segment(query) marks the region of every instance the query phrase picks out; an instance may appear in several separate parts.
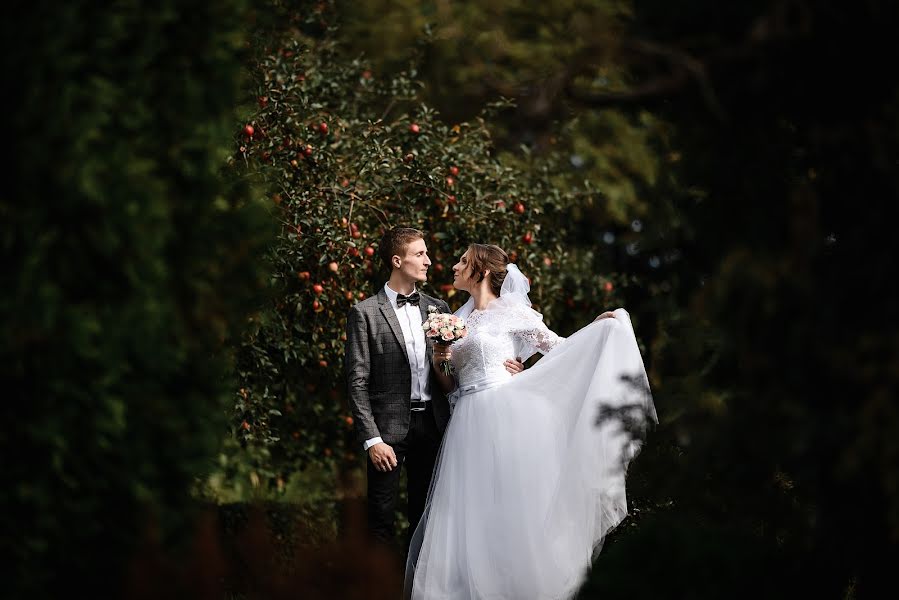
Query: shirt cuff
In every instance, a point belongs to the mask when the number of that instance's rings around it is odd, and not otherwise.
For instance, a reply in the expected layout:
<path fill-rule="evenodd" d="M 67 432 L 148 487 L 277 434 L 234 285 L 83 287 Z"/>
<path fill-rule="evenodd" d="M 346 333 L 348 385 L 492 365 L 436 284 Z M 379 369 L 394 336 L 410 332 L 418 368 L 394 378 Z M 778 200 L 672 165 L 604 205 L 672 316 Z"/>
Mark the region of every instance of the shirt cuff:
<path fill-rule="evenodd" d="M 374 445 L 379 443 L 383 443 L 382 437 L 376 437 L 368 440 L 363 443 L 363 449 L 366 451 Z"/>

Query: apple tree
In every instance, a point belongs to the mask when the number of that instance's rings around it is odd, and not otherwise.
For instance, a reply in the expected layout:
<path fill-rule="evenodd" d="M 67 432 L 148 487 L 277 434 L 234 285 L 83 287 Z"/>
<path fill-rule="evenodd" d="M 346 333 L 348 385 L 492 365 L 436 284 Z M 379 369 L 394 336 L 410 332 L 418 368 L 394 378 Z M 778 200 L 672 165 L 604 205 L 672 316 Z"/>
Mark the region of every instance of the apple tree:
<path fill-rule="evenodd" d="M 308 464 L 352 464 L 361 454 L 352 439 L 352 422 L 345 398 L 342 359 L 346 313 L 352 305 L 375 292 L 388 279 L 377 258 L 377 242 L 386 229 L 400 224 L 424 230 L 433 262 L 426 291 L 446 299 L 455 308 L 464 300 L 451 286 L 451 267 L 470 242 L 494 243 L 504 248 L 532 281 L 532 299 L 552 327 L 577 310 L 586 314 L 606 305 L 615 293 L 614 276 L 592 273 L 583 254 L 576 258 L 567 247 L 574 212 L 596 201 L 596 190 L 558 185 L 564 168 L 559 160 L 529 156 L 525 150 L 512 161 L 499 157 L 491 141 L 490 120 L 505 103 L 495 103 L 470 122 L 448 123 L 420 99 L 415 68 L 391 75 L 376 74 L 365 60 L 350 56 L 329 36 L 307 36 L 298 30 L 263 49 L 255 66 L 254 102 L 237 129 L 232 169 L 267 192 L 279 233 L 267 256 L 272 275 L 268 303 L 255 315 L 237 357 L 241 384 L 236 397 L 234 424 L 239 440 L 271 453 L 258 467 L 274 481 Z M 582 290 L 576 299 L 565 289 Z"/>

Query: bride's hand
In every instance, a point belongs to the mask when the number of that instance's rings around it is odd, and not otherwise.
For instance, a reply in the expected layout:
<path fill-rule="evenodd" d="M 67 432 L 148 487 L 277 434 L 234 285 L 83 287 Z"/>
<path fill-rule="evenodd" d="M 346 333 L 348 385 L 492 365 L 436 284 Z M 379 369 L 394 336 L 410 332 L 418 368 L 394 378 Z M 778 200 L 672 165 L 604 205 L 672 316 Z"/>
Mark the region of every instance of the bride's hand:
<path fill-rule="evenodd" d="M 433 360 L 439 364 L 445 361 L 451 361 L 452 355 L 451 346 L 447 344 L 443 344 L 435 343 L 434 346 L 433 356 Z"/>
<path fill-rule="evenodd" d="M 508 359 L 504 361 L 504 366 L 507 371 L 513 375 L 520 373 L 524 370 L 524 364 L 520 361 L 521 357 L 516 357 L 516 359 Z"/>
<path fill-rule="evenodd" d="M 606 311 L 601 314 L 594 319 L 594 322 L 607 318 L 614 318 L 614 313 L 611 311 Z"/>

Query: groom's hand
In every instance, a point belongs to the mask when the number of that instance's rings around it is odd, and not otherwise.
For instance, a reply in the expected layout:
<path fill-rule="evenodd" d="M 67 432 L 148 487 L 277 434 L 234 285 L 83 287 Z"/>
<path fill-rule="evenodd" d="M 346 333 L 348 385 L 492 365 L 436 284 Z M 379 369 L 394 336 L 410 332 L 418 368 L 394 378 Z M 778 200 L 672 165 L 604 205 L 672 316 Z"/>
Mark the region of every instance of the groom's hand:
<path fill-rule="evenodd" d="M 518 374 L 524 370 L 524 365 L 521 361 L 521 357 L 516 357 L 516 359 L 510 359 L 506 360 L 503 364 L 507 371 L 514 375 Z"/>
<path fill-rule="evenodd" d="M 368 450 L 369 457 L 376 469 L 381 472 L 387 472 L 397 467 L 398 463 L 396 456 L 392 447 L 383 442 L 371 446 Z"/>

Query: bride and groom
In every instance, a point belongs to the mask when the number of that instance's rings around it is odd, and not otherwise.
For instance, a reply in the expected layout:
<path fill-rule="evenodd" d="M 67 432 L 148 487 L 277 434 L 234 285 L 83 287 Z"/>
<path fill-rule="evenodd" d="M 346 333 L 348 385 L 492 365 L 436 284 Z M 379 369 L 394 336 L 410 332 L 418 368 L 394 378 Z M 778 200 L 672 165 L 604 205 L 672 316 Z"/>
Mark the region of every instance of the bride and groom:
<path fill-rule="evenodd" d="M 345 367 L 357 436 L 368 456 L 368 521 L 374 538 L 392 544 L 401 465 L 406 467 L 410 531 L 405 592 L 413 598 L 567 598 L 576 594 L 605 535 L 626 516 L 625 471 L 641 442 L 625 424 L 656 419 L 641 357 L 627 313 L 621 309 L 603 314 L 566 340 L 547 328 L 528 300 L 529 282 L 498 246 L 471 244 L 454 267 L 454 286 L 472 296 L 456 314 L 466 319 L 468 335 L 450 346 L 432 344 L 421 329 L 430 305 L 449 313 L 446 302 L 415 290 L 416 283 L 425 281 L 430 263 L 422 233 L 411 228 L 394 228 L 383 236 L 378 252 L 392 274 L 382 291 L 352 308 L 348 314 Z M 521 361 L 538 352 L 546 356 L 525 372 Z M 445 376 L 439 366 L 446 359 L 453 364 L 456 376 Z"/>

